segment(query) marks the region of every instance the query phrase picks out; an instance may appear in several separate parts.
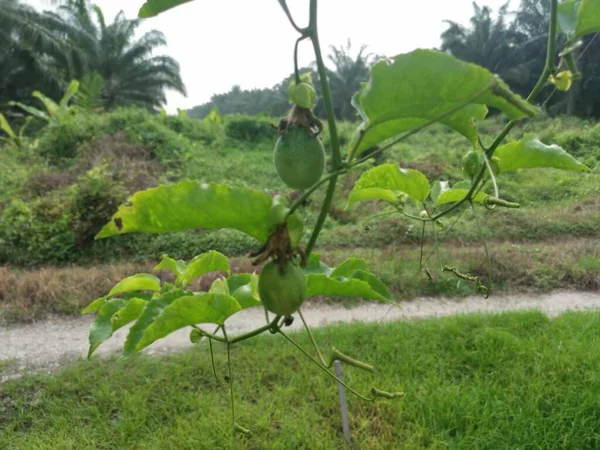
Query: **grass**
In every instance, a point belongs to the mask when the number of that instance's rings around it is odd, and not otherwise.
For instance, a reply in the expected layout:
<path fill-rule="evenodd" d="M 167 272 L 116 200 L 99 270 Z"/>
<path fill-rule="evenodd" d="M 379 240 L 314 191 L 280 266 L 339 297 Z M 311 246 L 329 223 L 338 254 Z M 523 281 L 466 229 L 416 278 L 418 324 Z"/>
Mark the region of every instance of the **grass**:
<path fill-rule="evenodd" d="M 343 325 L 316 330 L 316 338 L 325 349 L 334 346 L 355 357 L 375 365 L 379 370 L 374 376 L 346 367 L 345 380 L 364 393 L 374 384 L 383 389 L 405 391 L 404 399 L 367 403 L 350 396 L 350 424 L 355 449 L 592 449 L 600 447 L 600 407 L 597 397 L 600 386 L 600 313 L 566 313 L 552 320 L 537 311 L 489 315 L 472 315 L 378 325 Z M 205 344 L 180 354 L 162 357 L 139 356 L 126 361 L 100 360 L 72 364 L 51 375 L 32 375 L 0 385 L 0 449 L 159 449 L 182 448 L 213 449 L 332 449 L 343 448 L 336 386 L 281 337 L 266 336 L 234 347 L 232 352 L 238 422 L 252 430 L 251 437 L 239 436 L 230 441 L 230 413 L 226 387 L 215 382 Z M 226 369 L 224 348 L 217 347 L 216 368 L 222 380 Z M 304 346 L 310 345 L 305 334 L 293 335 Z"/>

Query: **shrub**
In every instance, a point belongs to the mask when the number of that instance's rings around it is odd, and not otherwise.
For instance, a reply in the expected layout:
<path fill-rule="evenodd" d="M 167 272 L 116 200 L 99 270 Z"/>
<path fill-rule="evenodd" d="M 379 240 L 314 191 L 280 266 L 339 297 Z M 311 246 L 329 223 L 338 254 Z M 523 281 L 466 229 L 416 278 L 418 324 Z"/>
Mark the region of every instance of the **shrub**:
<path fill-rule="evenodd" d="M 68 165 L 72 159 L 78 155 L 79 147 L 85 142 L 92 142 L 102 131 L 104 127 L 104 117 L 90 114 L 80 114 L 71 120 L 60 124 L 48 126 L 41 131 L 38 143 L 38 151 L 40 155 L 48 160 L 53 165 Z"/>
<path fill-rule="evenodd" d="M 268 139 L 275 140 L 276 134 L 272 126 L 274 121 L 268 117 L 241 115 L 234 115 L 226 117 L 225 128 L 225 134 L 230 138 L 242 141 L 253 142 L 257 142 L 263 139 Z"/>
<path fill-rule="evenodd" d="M 52 193 L 47 196 L 33 201 L 28 204 L 19 199 L 13 199 L 0 215 L 0 263 L 9 263 L 19 265 L 34 265 L 44 263 L 59 263 L 67 261 L 71 258 L 74 248 L 74 234 L 71 228 L 71 217 L 68 210 L 67 203 L 58 193 Z"/>
<path fill-rule="evenodd" d="M 199 120 L 186 117 L 173 116 L 161 117 L 166 127 L 175 132 L 192 141 L 199 141 L 207 145 L 210 145 L 222 136 L 222 127 L 217 124 L 213 125 L 209 123 Z"/>
<path fill-rule="evenodd" d="M 107 172 L 108 163 L 90 170 L 84 175 L 79 178 L 78 182 L 74 187 L 74 194 L 70 206 L 70 212 L 73 219 L 73 228 L 75 235 L 75 245 L 80 248 L 87 246 L 94 241 L 94 237 L 104 224 L 108 222 L 120 204 L 126 200 L 127 194 L 121 182 L 113 180 Z"/>

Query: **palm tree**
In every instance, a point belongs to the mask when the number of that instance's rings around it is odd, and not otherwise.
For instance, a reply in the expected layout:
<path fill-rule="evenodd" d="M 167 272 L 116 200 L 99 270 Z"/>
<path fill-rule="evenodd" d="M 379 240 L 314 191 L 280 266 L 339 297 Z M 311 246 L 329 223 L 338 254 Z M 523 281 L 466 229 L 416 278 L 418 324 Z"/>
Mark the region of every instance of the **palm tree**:
<path fill-rule="evenodd" d="M 7 102 L 12 100 L 27 103 L 31 102 L 31 94 L 33 90 L 39 90 L 52 94 L 59 93 L 64 88 L 63 75 L 57 68 L 61 66 L 68 71 L 69 67 L 68 58 L 68 46 L 44 25 L 44 17 L 33 8 L 17 0 L 0 0 L 0 109 L 5 109 Z"/>
<path fill-rule="evenodd" d="M 460 59 L 480 65 L 495 73 L 501 73 L 506 69 L 513 66 L 514 53 L 512 49 L 519 45 L 525 40 L 525 36 L 517 30 L 514 24 L 506 25 L 506 19 L 508 3 L 502 6 L 495 21 L 491 17 L 492 10 L 488 7 L 482 7 L 473 2 L 474 14 L 470 20 L 471 27 L 465 27 L 453 21 L 446 21 L 448 27 L 441 35 L 442 42 L 441 50 L 447 52 Z"/>
<path fill-rule="evenodd" d="M 83 78 L 85 74 L 92 72 L 101 75 L 103 82 L 103 90 L 102 95 L 104 108 L 109 109 L 120 106 L 136 106 L 158 111 L 166 101 L 165 90 L 170 89 L 185 95 L 186 90 L 181 78 L 179 64 L 169 56 L 154 56 L 153 51 L 167 44 L 165 38 L 161 32 L 153 30 L 136 39 L 134 35 L 141 23 L 138 19 L 128 20 L 121 11 L 111 24 L 107 24 L 101 9 L 85 0 L 73 0 L 58 8 L 58 12 L 47 12 L 45 16 L 47 25 L 57 34 L 69 41 L 72 45 L 71 64 L 77 73 L 76 78 Z"/>
<path fill-rule="evenodd" d="M 328 57 L 333 66 L 333 70 L 328 70 L 328 76 L 332 93 L 334 100 L 334 107 L 336 116 L 344 120 L 352 120 L 356 119 L 356 112 L 351 104 L 352 96 L 361 88 L 361 82 L 368 80 L 370 67 L 374 59 L 372 54 L 363 55 L 366 49 L 365 45 L 361 46 L 357 55 L 354 59 L 351 55 L 351 41 L 348 40 L 346 46 L 330 47 L 331 52 Z"/>

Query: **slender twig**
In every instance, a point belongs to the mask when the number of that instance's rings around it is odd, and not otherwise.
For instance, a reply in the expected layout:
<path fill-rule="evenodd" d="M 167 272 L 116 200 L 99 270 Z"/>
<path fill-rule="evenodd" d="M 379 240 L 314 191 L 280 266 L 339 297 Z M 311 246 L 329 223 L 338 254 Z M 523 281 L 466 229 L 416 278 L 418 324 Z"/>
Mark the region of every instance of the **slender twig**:
<path fill-rule="evenodd" d="M 319 77 L 321 84 L 324 104 L 327 116 L 332 156 L 332 172 L 335 172 L 341 168 L 342 161 L 339 144 L 332 97 L 327 75 L 327 70 L 323 59 L 319 41 L 317 17 L 317 10 L 318 0 L 310 0 L 309 33 L 313 46 Z M 323 204 L 306 248 L 306 255 L 310 254 L 315 244 L 322 229 L 330 209 L 333 199 L 338 176 L 331 176 Z"/>
<path fill-rule="evenodd" d="M 309 37 L 305 35 L 303 35 L 297 39 L 294 48 L 294 68 L 295 80 L 296 84 L 300 84 L 301 80 L 299 70 L 298 57 L 298 53 L 299 43 Z"/>
<path fill-rule="evenodd" d="M 484 237 L 481 238 L 483 244 L 486 257 L 488 277 L 487 295 L 491 294 L 492 282 L 492 267 L 491 258 L 487 244 L 487 243 Z M 474 219 L 480 235 L 481 236 L 483 235 L 483 231 L 475 208 L 472 201 L 471 206 Z"/>
<path fill-rule="evenodd" d="M 235 413 L 235 406 L 233 384 L 233 378 L 231 366 L 231 355 L 230 353 L 231 345 L 229 342 L 227 345 L 227 355 L 228 371 L 230 394 L 231 409 L 232 419 L 232 431 L 235 435 L 236 428 Z M 224 326 L 222 330 L 226 340 L 227 338 L 226 330 Z"/>
<path fill-rule="evenodd" d="M 300 309 L 299 308 L 298 313 L 300 317 L 312 343 L 319 357 L 319 358 L 324 366 L 328 366 L 326 361 L 323 357 L 321 352 L 315 340 L 312 335 L 312 334 L 304 317 Z"/>
<path fill-rule="evenodd" d="M 225 332 L 224 327 L 222 329 L 225 337 L 221 337 L 215 334 L 206 331 L 195 325 L 192 325 L 193 328 L 200 332 L 204 336 L 226 344 L 232 344 L 246 340 L 253 337 L 261 334 L 267 331 L 278 328 L 277 322 L 280 320 L 281 316 L 276 316 L 271 322 L 263 326 L 244 334 L 235 337 L 231 339 L 225 336 Z"/>
<path fill-rule="evenodd" d="M 422 229 L 420 245 L 420 255 L 419 266 L 419 270 L 422 270 L 423 266 L 423 262 L 424 244 L 425 230 L 426 224 L 427 223 L 423 222 Z"/>
<path fill-rule="evenodd" d="M 286 0 L 278 0 L 292 27 L 299 33 L 303 35 L 305 35 L 307 31 L 307 29 L 299 27 L 295 22 L 287 5 Z"/>
<path fill-rule="evenodd" d="M 280 329 L 278 332 L 298 349 L 316 365 L 325 373 L 330 377 L 334 379 L 341 384 L 347 389 L 358 397 L 366 401 L 373 401 L 375 398 L 370 398 L 363 395 L 359 393 L 344 382 L 339 380 L 336 375 L 330 372 L 326 367 L 321 364 L 303 348 L 290 337 L 282 331 Z"/>
<path fill-rule="evenodd" d="M 210 352 L 212 368 L 215 379 L 218 384 L 221 384 L 219 380 L 217 375 L 215 362 L 214 355 L 212 340 L 211 338 L 208 338 Z"/>
<path fill-rule="evenodd" d="M 331 179 L 347 172 L 348 170 L 346 167 L 335 172 L 329 174 L 318 182 L 312 186 L 301 195 L 292 205 L 286 216 L 286 220 L 292 214 L 303 204 L 305 200 L 309 197 L 321 186 L 325 183 L 332 180 Z"/>

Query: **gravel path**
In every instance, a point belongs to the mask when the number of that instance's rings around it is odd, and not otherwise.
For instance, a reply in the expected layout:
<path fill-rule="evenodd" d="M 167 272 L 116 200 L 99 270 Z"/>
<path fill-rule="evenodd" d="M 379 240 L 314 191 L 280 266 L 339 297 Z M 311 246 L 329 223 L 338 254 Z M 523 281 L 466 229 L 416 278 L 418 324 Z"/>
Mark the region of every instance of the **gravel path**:
<path fill-rule="evenodd" d="M 304 308 L 305 317 L 311 326 L 323 326 L 331 323 L 360 321 L 369 322 L 418 319 L 419 318 L 476 312 L 498 312 L 510 310 L 539 309 L 551 317 L 566 311 L 600 309 L 600 293 L 564 292 L 554 292 L 546 295 L 536 296 L 494 296 L 487 299 L 472 297 L 459 300 L 432 298 L 423 298 L 401 303 L 400 309 L 383 304 L 365 303 L 350 309 L 339 306 L 315 305 Z M 87 335 L 93 316 L 84 316 L 75 318 L 55 317 L 32 324 L 0 328 L 0 381 L 15 377 L 27 370 L 52 370 L 68 361 L 86 356 L 88 344 Z M 264 312 L 259 308 L 254 308 L 241 312 L 227 322 L 229 334 L 245 332 L 264 324 Z M 189 348 L 189 328 L 174 333 L 150 346 L 145 352 L 149 354 L 161 354 Z M 100 346 L 96 354 L 105 355 L 120 351 L 127 332 L 127 327 L 118 331 L 111 339 Z M 292 327 L 296 329 L 302 326 L 297 319 Z"/>

